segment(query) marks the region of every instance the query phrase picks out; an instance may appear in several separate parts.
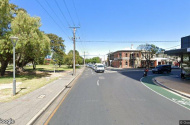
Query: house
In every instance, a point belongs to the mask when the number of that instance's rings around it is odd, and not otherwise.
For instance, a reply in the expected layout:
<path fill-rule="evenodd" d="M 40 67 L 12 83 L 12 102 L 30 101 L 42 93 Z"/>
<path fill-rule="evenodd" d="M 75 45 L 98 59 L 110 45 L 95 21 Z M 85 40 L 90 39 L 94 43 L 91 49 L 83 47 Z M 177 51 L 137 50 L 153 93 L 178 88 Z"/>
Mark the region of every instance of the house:
<path fill-rule="evenodd" d="M 147 58 L 151 59 L 150 60 L 150 64 L 149 62 L 150 67 L 156 67 L 157 65 L 161 65 L 168 64 L 178 66 L 179 64 L 179 60 L 178 56 L 168 56 L 163 52 L 156 54 L 154 54 L 152 58 L 149 57 L 150 53 L 146 51 L 138 50 L 128 49 L 130 50 L 120 50 L 113 52 L 108 53 L 108 62 L 109 66 L 115 67 L 118 68 L 136 68 L 141 67 L 143 68 L 147 66 L 148 65 L 146 59 Z"/>

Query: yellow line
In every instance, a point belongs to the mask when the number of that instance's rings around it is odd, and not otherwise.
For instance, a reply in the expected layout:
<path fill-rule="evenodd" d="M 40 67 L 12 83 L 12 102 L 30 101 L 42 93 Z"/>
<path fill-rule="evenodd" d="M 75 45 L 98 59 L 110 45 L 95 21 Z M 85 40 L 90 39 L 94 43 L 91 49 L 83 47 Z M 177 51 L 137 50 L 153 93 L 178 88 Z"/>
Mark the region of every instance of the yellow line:
<path fill-rule="evenodd" d="M 63 102 L 68 94 L 71 90 L 72 89 L 68 90 L 66 94 L 58 105 L 54 110 L 47 120 L 44 125 L 48 125 L 49 122 L 52 118 L 56 112 L 59 108 L 60 106 Z"/>
<path fill-rule="evenodd" d="M 52 118 L 56 112 L 59 108 L 60 106 L 63 102 L 73 87 L 71 88 L 69 88 L 71 89 L 66 92 L 68 93 L 66 93 L 61 101 L 51 114 L 48 118 L 44 124 L 44 125 L 48 125 L 49 122 Z M 73 85 L 71 86 L 74 86 L 76 82 L 77 79 L 83 74 L 81 73 L 78 77 L 77 75 L 78 78 L 77 78 L 73 81 Z"/>

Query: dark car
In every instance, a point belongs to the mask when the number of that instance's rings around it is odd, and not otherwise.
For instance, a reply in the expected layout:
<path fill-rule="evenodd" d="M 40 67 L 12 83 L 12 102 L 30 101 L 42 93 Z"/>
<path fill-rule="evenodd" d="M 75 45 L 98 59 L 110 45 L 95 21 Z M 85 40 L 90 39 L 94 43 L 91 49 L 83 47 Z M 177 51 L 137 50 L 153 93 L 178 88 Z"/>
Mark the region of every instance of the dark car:
<path fill-rule="evenodd" d="M 170 73 L 171 71 L 171 65 L 160 65 L 156 66 L 156 68 L 152 69 L 152 73 L 154 74 L 155 73 L 164 73 L 165 72 Z"/>

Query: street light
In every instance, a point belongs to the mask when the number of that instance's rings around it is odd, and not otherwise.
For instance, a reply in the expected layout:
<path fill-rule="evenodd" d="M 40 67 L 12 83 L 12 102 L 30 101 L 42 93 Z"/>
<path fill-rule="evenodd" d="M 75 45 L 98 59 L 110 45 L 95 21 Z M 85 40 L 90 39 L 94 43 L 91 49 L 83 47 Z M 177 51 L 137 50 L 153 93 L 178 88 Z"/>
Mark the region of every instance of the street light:
<path fill-rule="evenodd" d="M 16 93 L 16 85 L 15 72 L 15 48 L 18 38 L 19 37 L 14 37 L 16 36 L 10 38 L 13 45 L 13 97 Z"/>

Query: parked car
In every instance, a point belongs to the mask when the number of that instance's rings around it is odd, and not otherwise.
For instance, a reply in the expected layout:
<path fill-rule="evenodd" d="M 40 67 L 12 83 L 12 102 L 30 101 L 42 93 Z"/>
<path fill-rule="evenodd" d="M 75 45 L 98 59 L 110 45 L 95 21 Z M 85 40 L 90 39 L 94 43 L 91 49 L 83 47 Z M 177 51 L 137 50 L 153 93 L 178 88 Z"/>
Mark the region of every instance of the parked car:
<path fill-rule="evenodd" d="M 156 66 L 156 68 L 152 69 L 152 73 L 154 74 L 155 73 L 164 73 L 165 72 L 170 73 L 171 71 L 171 65 L 160 65 Z"/>
<path fill-rule="evenodd" d="M 104 72 L 105 69 L 103 64 L 96 64 L 95 67 L 95 72 Z"/>
<path fill-rule="evenodd" d="M 96 64 L 93 64 L 92 67 L 93 70 L 95 70 Z"/>
<path fill-rule="evenodd" d="M 190 77 L 190 67 L 188 65 L 184 65 L 183 63 L 183 66 L 181 74 L 181 78 L 184 79 L 188 77 Z"/>

